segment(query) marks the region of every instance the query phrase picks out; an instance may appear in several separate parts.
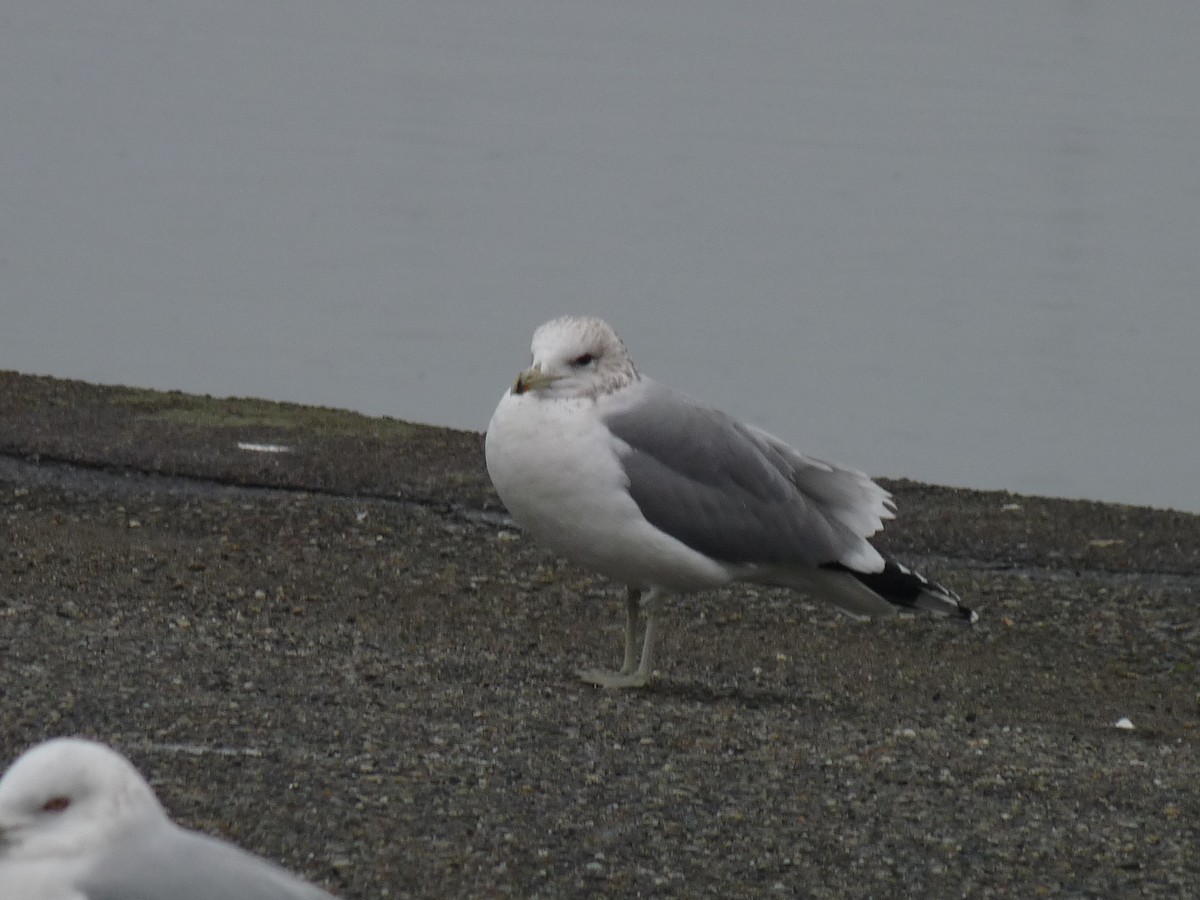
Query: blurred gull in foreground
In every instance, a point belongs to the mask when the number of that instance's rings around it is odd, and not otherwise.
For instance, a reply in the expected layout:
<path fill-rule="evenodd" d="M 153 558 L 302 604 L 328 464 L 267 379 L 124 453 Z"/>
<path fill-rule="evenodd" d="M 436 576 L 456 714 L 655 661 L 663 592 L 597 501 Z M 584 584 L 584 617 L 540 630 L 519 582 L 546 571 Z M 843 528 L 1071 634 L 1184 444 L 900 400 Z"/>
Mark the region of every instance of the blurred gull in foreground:
<path fill-rule="evenodd" d="M 7 900 L 232 900 L 335 900 L 332 895 L 305 882 L 281 868 L 220 840 L 181 828 L 168 818 L 149 785 L 124 757 L 104 745 L 76 738 L 59 738 L 37 745 L 18 758 L 0 780 L 0 895 Z"/>
<path fill-rule="evenodd" d="M 613 687 L 639 687 L 651 677 L 662 595 L 748 581 L 797 589 L 826 599 L 853 615 L 874 617 L 894 614 L 898 607 L 922 609 L 972 624 L 978 617 L 951 591 L 882 556 L 868 541 L 896 511 L 888 493 L 860 472 L 804 455 L 762 430 L 739 422 L 641 375 L 614 330 L 600 319 L 566 316 L 544 323 L 532 336 L 532 363 L 500 401 L 486 433 L 486 461 L 493 485 L 515 520 L 547 546 L 580 565 L 627 585 L 624 663 L 619 672 L 580 672 L 586 681 Z M 636 633 L 644 611 L 645 627 L 639 659 Z"/>

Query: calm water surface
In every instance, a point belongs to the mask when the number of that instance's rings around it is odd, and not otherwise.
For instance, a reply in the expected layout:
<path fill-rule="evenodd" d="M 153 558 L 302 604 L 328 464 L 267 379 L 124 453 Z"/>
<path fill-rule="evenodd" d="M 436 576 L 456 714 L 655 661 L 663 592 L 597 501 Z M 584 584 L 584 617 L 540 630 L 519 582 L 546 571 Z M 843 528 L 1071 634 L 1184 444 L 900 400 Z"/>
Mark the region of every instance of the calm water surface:
<path fill-rule="evenodd" d="M 1127 4 L 1081 0 L 819 3 L 420 2 L 195 4 L 98 0 L 7 9 L 0 30 L 0 367 L 100 381 L 300 401 L 480 430 L 527 354 L 532 328 L 561 311 L 590 311 L 613 322 L 644 371 L 766 427 L 809 451 L 885 474 L 959 485 L 1200 509 L 1200 163 L 1200 4 L 1187 0 Z"/>

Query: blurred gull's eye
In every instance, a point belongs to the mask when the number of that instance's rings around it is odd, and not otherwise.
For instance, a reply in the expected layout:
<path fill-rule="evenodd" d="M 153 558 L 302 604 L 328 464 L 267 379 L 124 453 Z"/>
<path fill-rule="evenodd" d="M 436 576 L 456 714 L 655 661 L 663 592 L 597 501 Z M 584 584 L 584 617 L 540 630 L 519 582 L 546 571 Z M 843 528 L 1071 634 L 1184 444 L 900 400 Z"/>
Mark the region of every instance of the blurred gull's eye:
<path fill-rule="evenodd" d="M 63 796 L 56 796 L 43 803 L 42 810 L 46 812 L 59 812 L 65 810 L 70 804 L 70 798 Z"/>
<path fill-rule="evenodd" d="M 571 360 L 571 365 L 574 367 L 580 367 L 588 365 L 595 361 L 595 356 L 590 353 L 585 353 Z"/>

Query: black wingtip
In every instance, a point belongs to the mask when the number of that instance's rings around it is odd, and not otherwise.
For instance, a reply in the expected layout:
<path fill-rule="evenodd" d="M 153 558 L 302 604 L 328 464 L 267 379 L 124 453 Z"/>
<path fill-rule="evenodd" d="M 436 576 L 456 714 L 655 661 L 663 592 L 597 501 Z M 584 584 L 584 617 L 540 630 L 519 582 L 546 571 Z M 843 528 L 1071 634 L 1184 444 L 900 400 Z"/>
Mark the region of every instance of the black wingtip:
<path fill-rule="evenodd" d="M 892 559 L 886 559 L 883 571 L 871 573 L 858 572 L 840 563 L 829 563 L 821 566 L 825 569 L 846 572 L 884 599 L 896 606 L 917 609 L 956 619 L 965 625 L 972 625 L 980 618 L 975 611 L 963 605 L 957 594 L 941 585 L 931 581 Z"/>

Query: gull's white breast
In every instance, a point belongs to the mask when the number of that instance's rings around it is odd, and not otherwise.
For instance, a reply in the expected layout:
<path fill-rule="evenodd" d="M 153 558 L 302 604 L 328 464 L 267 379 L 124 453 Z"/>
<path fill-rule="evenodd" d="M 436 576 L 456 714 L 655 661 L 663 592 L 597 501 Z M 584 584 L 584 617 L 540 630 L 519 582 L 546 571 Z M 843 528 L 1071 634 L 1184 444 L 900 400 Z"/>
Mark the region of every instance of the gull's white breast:
<path fill-rule="evenodd" d="M 7 860 L 0 856 L 0 887 L 4 888 L 0 896 L 20 898 L 24 900 L 87 900 L 75 887 L 81 874 L 86 868 L 86 862 L 80 859 L 70 859 L 56 855 L 51 857 L 41 857 L 34 859 Z"/>
<path fill-rule="evenodd" d="M 485 447 L 487 467 L 496 490 L 515 520 L 540 542 L 578 564 L 621 582 L 643 588 L 656 586 L 674 590 L 691 590 L 726 583 L 734 576 L 731 569 L 691 549 L 648 523 L 628 491 L 628 481 L 619 460 L 629 447 L 614 438 L 602 422 L 595 398 L 548 399 L 533 392 L 517 395 L 510 391 L 502 398 L 489 424 Z"/>

